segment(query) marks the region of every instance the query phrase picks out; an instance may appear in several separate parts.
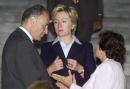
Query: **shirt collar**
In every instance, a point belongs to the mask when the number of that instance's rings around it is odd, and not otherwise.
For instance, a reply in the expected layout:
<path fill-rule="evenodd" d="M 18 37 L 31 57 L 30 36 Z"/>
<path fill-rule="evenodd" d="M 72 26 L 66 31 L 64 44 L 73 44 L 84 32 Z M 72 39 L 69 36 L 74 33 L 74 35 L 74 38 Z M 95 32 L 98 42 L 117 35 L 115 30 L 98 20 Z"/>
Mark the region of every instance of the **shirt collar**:
<path fill-rule="evenodd" d="M 108 61 L 111 59 L 107 58 L 102 62 Z"/>
<path fill-rule="evenodd" d="M 30 39 L 33 43 L 33 39 L 31 35 L 24 27 L 20 26 L 19 28 L 26 33 L 26 34 Z"/>
<path fill-rule="evenodd" d="M 73 35 L 72 37 L 73 43 L 75 41 L 77 43 L 81 45 L 82 44 L 78 39 L 77 37 Z M 53 42 L 52 45 L 56 44 L 59 40 L 60 42 L 60 38 L 57 36 Z"/>

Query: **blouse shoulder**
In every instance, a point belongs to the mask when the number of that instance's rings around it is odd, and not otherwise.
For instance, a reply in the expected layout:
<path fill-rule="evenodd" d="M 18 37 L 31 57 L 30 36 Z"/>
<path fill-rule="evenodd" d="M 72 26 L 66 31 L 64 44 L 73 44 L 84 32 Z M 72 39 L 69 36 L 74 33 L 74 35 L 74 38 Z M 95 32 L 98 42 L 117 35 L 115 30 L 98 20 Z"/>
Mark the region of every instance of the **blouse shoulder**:
<path fill-rule="evenodd" d="M 115 70 L 121 67 L 120 63 L 117 62 L 113 60 L 110 59 L 100 64 L 97 68 L 98 69 L 100 69 L 100 71 L 107 71 L 105 72 L 110 71 L 108 72 L 112 71 L 110 72 L 115 71 L 117 71 Z"/>

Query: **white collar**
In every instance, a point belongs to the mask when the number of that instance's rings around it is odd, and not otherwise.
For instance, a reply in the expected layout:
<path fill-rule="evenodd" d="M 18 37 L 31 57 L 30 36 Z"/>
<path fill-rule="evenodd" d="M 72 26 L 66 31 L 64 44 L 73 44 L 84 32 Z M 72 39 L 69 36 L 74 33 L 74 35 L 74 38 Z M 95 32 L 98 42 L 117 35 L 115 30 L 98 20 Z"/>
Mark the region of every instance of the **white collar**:
<path fill-rule="evenodd" d="M 103 61 L 108 61 L 110 59 L 108 58 L 107 58 Z"/>
<path fill-rule="evenodd" d="M 20 26 L 19 28 L 26 33 L 26 34 L 30 39 L 33 43 L 33 39 L 31 35 L 24 27 Z"/>
<path fill-rule="evenodd" d="M 72 37 L 73 41 L 74 43 L 74 41 L 79 44 L 81 45 L 82 43 L 77 39 L 79 38 L 75 38 L 77 37 L 73 35 Z M 52 44 L 53 45 L 59 41 L 60 41 L 60 38 L 58 37 L 56 37 Z"/>

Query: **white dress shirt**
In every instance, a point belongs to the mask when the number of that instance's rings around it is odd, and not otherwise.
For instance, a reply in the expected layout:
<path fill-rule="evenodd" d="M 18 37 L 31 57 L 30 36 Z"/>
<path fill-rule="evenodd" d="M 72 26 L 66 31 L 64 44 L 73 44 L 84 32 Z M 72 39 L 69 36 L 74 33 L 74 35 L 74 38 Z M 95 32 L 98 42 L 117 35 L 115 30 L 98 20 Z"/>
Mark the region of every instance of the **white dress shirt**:
<path fill-rule="evenodd" d="M 33 44 L 33 39 L 31 35 L 24 27 L 20 26 L 19 28 L 23 31 L 24 31 L 27 36 L 29 37 Z"/>
<path fill-rule="evenodd" d="M 68 54 L 73 43 L 75 42 L 79 44 L 83 44 L 73 35 L 72 37 L 72 41 L 68 44 L 64 43 L 66 42 L 61 41 L 59 37 L 56 38 L 52 44 L 53 44 L 53 45 L 59 41 L 62 49 L 66 58 L 67 58 Z"/>
<path fill-rule="evenodd" d="M 74 41 L 73 39 L 69 44 L 64 43 L 66 42 L 60 41 L 60 44 L 64 53 L 65 57 L 66 58 L 67 58 L 69 51 Z"/>
<path fill-rule="evenodd" d="M 75 84 L 72 84 L 70 88 L 71 89 L 126 89 L 126 83 L 125 76 L 123 72 L 122 66 L 120 65 L 121 64 L 111 59 L 108 59 L 108 58 L 100 64 L 95 71 L 91 76 L 89 80 L 81 87 Z"/>

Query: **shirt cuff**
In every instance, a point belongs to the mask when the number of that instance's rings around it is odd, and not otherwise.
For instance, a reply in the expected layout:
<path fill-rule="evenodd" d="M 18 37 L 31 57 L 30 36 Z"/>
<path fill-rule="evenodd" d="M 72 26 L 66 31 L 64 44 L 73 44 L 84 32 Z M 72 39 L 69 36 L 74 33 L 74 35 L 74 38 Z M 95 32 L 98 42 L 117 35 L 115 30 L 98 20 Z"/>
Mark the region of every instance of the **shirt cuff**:
<path fill-rule="evenodd" d="M 73 83 L 70 87 L 70 89 L 81 89 L 83 88 Z"/>

